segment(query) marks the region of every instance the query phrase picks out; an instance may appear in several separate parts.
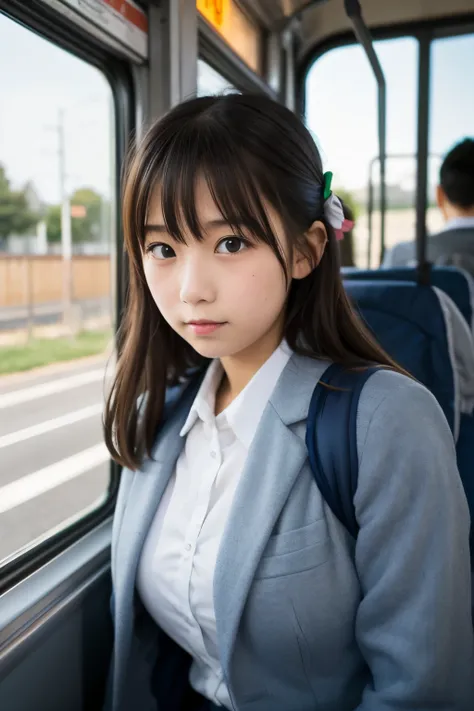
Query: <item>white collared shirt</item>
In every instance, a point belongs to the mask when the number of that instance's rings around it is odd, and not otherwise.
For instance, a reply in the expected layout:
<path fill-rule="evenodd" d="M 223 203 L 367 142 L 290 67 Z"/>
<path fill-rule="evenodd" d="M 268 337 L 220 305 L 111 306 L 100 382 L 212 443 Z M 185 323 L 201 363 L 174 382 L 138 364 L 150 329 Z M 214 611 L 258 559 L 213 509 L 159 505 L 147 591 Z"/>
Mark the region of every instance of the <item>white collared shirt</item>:
<path fill-rule="evenodd" d="M 442 232 L 454 229 L 474 229 L 474 216 L 458 216 L 460 217 L 455 217 L 448 220 L 446 222 L 442 228 L 439 232 Z"/>
<path fill-rule="evenodd" d="M 292 353 L 287 344 L 283 341 L 235 400 L 215 418 L 214 412 L 216 392 L 224 373 L 219 360 L 213 361 L 207 372 L 180 434 L 186 442 L 146 538 L 138 566 L 137 588 L 145 606 L 160 627 L 193 657 L 189 680 L 195 690 L 215 703 L 231 709 L 231 705 L 219 660 L 213 596 L 213 578 L 220 542 L 251 443 L 268 400 Z"/>

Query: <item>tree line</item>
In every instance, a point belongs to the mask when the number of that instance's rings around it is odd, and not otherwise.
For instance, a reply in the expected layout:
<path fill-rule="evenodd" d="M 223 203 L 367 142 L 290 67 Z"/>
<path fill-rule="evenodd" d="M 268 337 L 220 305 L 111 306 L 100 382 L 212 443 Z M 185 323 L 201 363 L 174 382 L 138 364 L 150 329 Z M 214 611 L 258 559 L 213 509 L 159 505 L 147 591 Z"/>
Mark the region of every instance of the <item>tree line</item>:
<path fill-rule="evenodd" d="M 19 236 L 31 234 L 39 222 L 45 220 L 48 242 L 57 243 L 61 241 L 61 205 L 47 205 L 38 210 L 31 209 L 28 199 L 27 189 L 14 190 L 7 176 L 4 166 L 0 163 L 0 240 L 5 240 L 12 235 Z M 82 206 L 84 215 L 80 217 L 72 217 L 71 222 L 72 242 L 79 243 L 99 240 L 101 236 L 101 231 L 110 212 L 110 204 L 104 201 L 100 194 L 90 188 L 85 187 L 75 191 L 70 198 L 70 206 Z"/>

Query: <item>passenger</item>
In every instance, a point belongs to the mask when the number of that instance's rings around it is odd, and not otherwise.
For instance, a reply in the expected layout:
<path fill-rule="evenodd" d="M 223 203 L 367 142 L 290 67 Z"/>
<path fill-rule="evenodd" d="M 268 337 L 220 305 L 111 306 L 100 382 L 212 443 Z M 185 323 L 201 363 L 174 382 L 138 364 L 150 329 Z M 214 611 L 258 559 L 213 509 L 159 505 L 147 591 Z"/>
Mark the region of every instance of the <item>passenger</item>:
<path fill-rule="evenodd" d="M 456 466 L 453 439 L 439 405 L 425 388 L 402 373 L 373 339 L 350 307 L 341 282 L 337 242 L 344 221 L 341 206 L 322 171 L 320 155 L 306 128 L 290 110 L 264 96 L 232 95 L 194 99 L 175 108 L 151 128 L 132 157 L 126 174 L 123 208 L 125 242 L 130 264 L 130 294 L 122 328 L 116 377 L 105 415 L 106 442 L 113 457 L 124 466 L 113 527 L 112 560 L 115 643 L 108 708 L 171 711 L 231 709 L 238 711 L 472 711 L 473 641 L 470 607 L 469 514 Z M 369 377 L 361 395 L 357 417 L 359 480 L 355 504 L 360 533 L 355 541 L 325 503 L 310 471 L 305 442 L 306 419 L 313 389 L 331 361 L 361 367 L 375 363 L 385 367 Z M 183 381 L 194 384 L 172 407 L 169 398 L 183 388 Z M 163 425 L 165 389 L 172 384 Z"/>
<path fill-rule="evenodd" d="M 438 233 L 429 237 L 427 244 L 427 260 L 435 264 L 450 264 L 464 267 L 474 274 L 474 139 L 466 139 L 453 148 L 443 161 L 440 171 L 440 183 L 437 187 L 436 200 L 445 221 L 444 228 Z M 404 242 L 387 251 L 383 267 L 395 267 L 416 264 L 416 247 L 414 242 Z"/>

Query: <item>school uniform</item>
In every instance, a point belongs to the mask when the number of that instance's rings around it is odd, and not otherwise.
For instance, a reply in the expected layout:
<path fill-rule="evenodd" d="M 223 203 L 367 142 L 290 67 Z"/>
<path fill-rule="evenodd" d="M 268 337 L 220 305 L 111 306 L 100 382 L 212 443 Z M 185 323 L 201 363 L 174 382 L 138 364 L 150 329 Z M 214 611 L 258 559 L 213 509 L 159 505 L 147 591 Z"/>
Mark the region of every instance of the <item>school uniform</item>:
<path fill-rule="evenodd" d="M 222 373 L 218 362 L 211 364 L 198 392 L 189 389 L 160 432 L 151 455 L 137 472 L 123 471 L 113 528 L 112 555 L 115 640 L 108 707 L 114 711 L 208 711 L 214 708 L 256 711 L 470 711 L 474 706 L 474 661 L 470 604 L 469 513 L 457 470 L 452 436 L 440 407 L 424 387 L 395 372 L 381 371 L 370 377 L 361 394 L 357 419 L 359 481 L 354 503 L 360 528 L 356 543 L 325 504 L 310 471 L 305 442 L 306 418 L 314 386 L 330 363 L 297 356 L 283 342 L 230 407 L 214 417 L 214 398 Z"/>

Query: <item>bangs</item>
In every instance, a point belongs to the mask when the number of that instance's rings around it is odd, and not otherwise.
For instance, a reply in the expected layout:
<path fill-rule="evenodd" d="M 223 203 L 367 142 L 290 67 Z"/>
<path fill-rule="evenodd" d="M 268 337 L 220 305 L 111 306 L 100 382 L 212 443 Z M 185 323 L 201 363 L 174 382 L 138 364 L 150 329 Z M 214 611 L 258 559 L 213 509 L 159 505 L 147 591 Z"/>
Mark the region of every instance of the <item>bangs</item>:
<path fill-rule="evenodd" d="M 198 180 L 204 179 L 217 209 L 236 235 L 245 238 L 250 234 L 255 240 L 268 244 L 274 251 L 286 272 L 284 253 L 272 227 L 264 201 L 281 213 L 281 201 L 265 178 L 264 171 L 257 160 L 243 147 L 234 141 L 225 127 L 213 121 L 198 121 L 189 123 L 176 133 L 161 152 L 157 160 L 148 199 L 148 204 L 154 187 L 160 192 L 164 224 L 167 231 L 177 242 L 186 243 L 186 233 L 201 242 L 205 237 L 205 231 L 200 223 L 196 192 Z"/>

